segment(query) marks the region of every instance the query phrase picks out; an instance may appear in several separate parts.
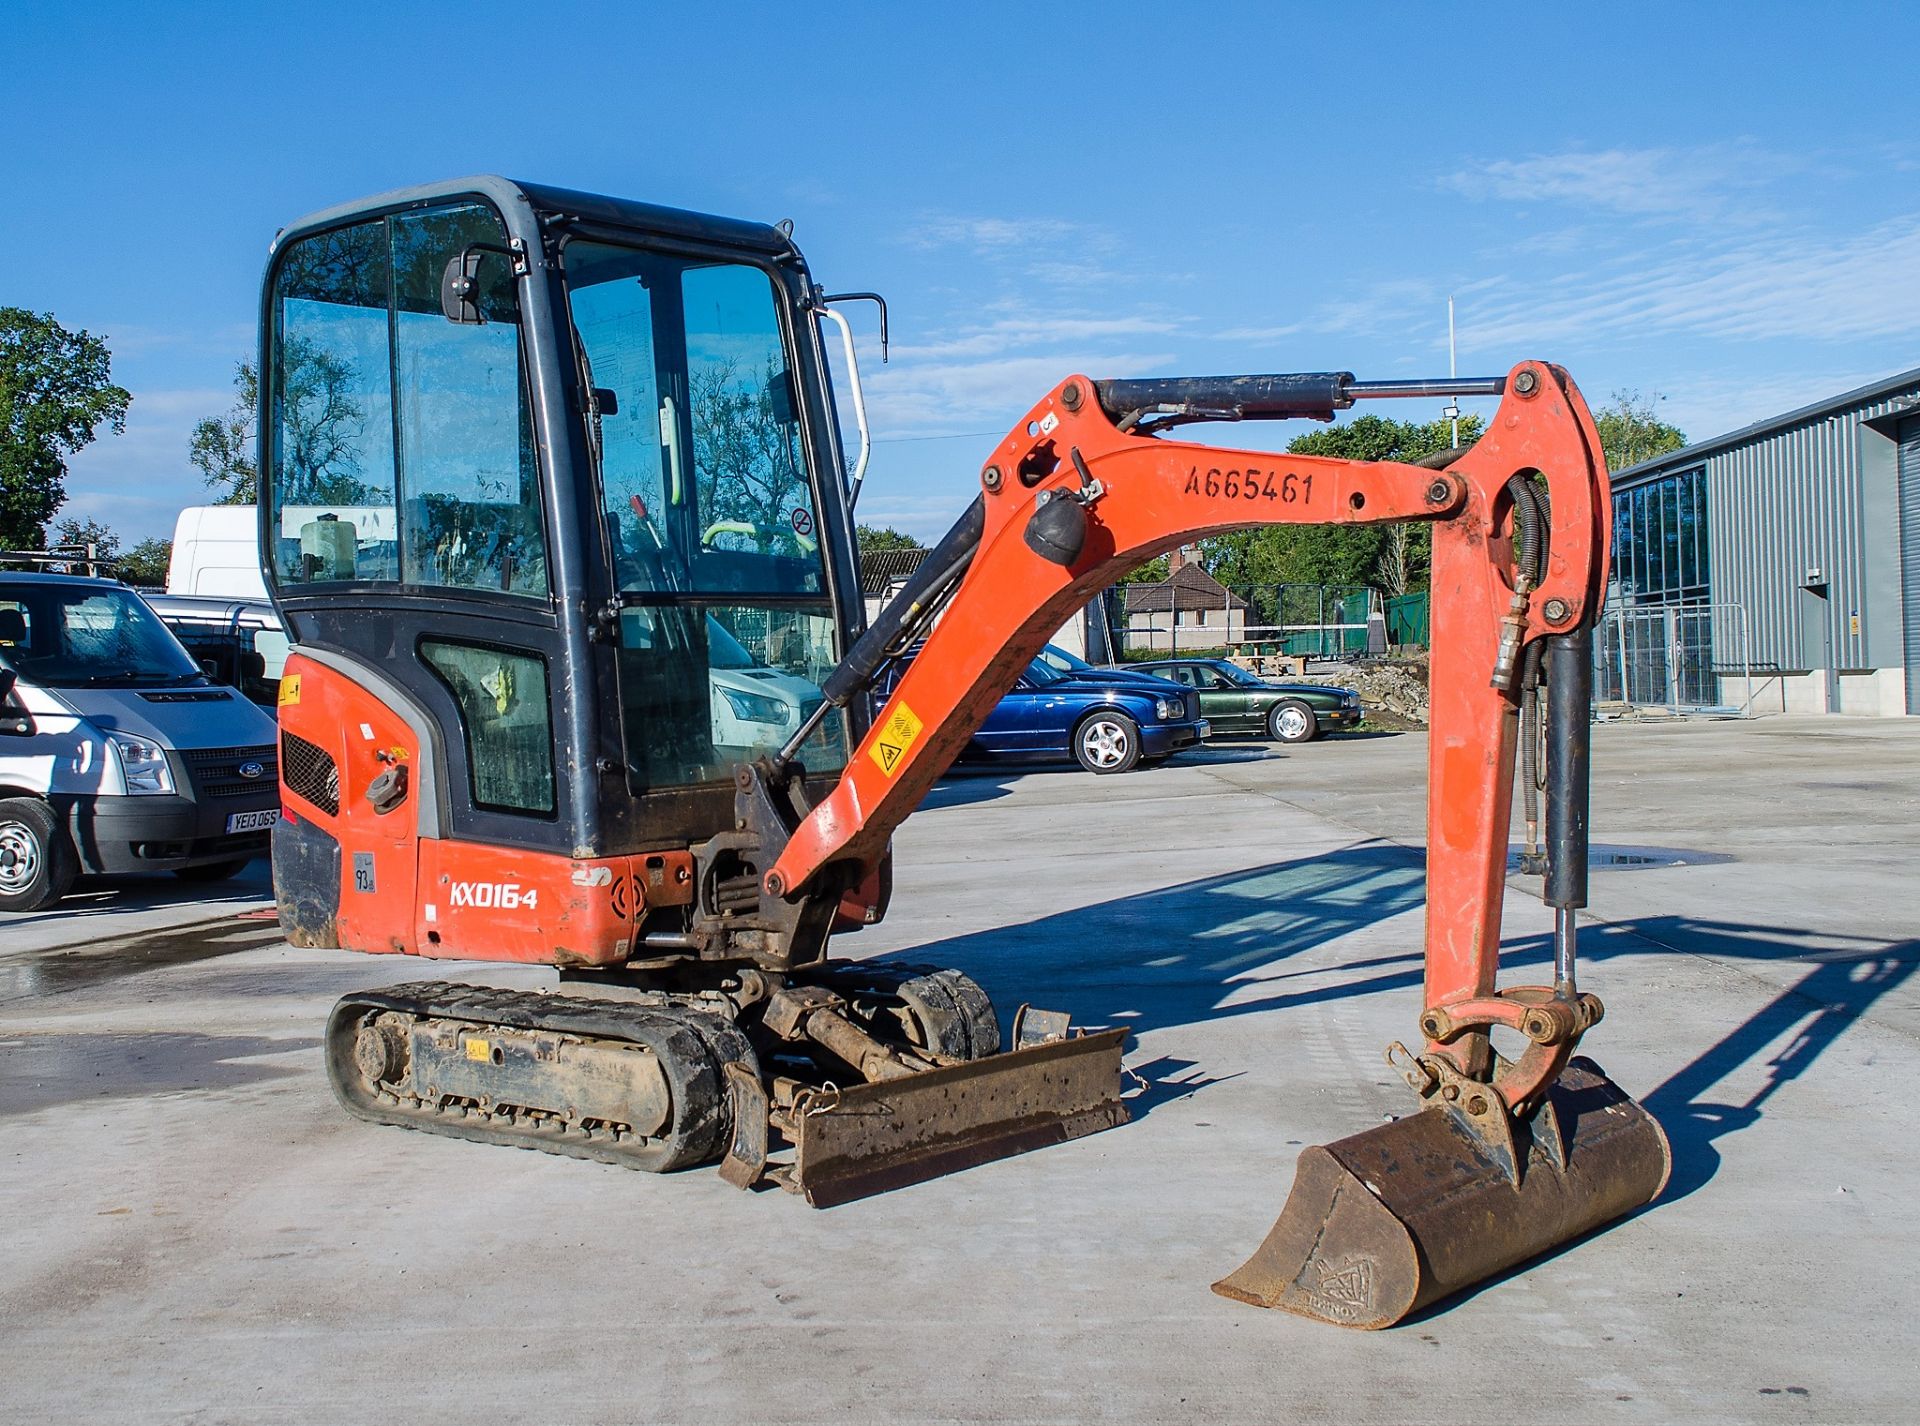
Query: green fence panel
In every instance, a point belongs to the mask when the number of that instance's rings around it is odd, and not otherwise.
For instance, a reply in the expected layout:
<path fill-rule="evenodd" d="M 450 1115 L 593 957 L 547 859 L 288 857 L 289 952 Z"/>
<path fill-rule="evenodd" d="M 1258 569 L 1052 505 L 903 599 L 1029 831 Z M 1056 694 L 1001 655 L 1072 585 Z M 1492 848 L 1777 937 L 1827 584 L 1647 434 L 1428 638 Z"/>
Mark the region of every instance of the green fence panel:
<path fill-rule="evenodd" d="M 1389 597 L 1384 604 L 1389 644 L 1397 646 L 1416 645 L 1424 647 L 1429 644 L 1430 616 L 1429 593 L 1421 592 Z"/>

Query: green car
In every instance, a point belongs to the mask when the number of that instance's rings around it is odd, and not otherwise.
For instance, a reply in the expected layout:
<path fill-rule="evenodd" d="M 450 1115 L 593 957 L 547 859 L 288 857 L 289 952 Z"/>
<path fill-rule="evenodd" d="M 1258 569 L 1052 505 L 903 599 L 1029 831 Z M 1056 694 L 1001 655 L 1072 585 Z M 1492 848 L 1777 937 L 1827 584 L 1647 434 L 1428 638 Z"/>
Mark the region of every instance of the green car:
<path fill-rule="evenodd" d="M 1308 742 L 1323 732 L 1355 729 L 1364 714 L 1357 691 L 1324 685 L 1269 683 L 1225 659 L 1179 659 L 1127 665 L 1130 670 L 1165 678 L 1197 690 L 1201 713 L 1209 722 L 1214 734 L 1252 734 L 1290 743 Z"/>

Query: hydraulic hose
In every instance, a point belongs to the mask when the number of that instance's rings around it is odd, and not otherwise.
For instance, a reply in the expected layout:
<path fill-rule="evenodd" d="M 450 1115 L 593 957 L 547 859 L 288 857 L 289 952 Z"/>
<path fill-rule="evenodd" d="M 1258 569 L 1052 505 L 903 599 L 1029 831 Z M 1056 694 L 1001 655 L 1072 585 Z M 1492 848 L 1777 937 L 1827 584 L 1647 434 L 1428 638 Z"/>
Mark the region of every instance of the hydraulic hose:
<path fill-rule="evenodd" d="M 938 606 L 939 599 L 964 575 L 974 556 L 984 530 L 984 498 L 978 497 L 928 554 L 920 566 L 829 675 L 821 688 L 828 705 L 843 707 L 872 684 L 873 678 L 903 635 L 920 626 Z"/>

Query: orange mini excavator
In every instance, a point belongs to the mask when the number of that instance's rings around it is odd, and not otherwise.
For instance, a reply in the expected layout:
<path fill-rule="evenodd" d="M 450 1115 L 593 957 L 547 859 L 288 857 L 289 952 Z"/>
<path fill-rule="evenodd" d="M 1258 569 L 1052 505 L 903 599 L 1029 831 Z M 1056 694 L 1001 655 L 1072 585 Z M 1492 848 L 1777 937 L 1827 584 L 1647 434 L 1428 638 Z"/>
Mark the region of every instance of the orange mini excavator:
<path fill-rule="evenodd" d="M 1022 1009 L 1008 1037 L 983 988 L 954 969 L 831 960 L 830 937 L 880 919 L 891 891 L 889 839 L 1063 618 L 1141 561 L 1200 536 L 1274 522 L 1428 522 L 1434 532 L 1426 980 L 1418 1049 L 1390 1051 L 1420 1111 L 1305 1154 L 1279 1222 L 1222 1294 L 1373 1328 L 1649 1202 L 1665 1183 L 1668 1145 L 1654 1120 L 1575 1050 L 1602 1010 L 1575 982 L 1575 909 L 1584 903 L 1591 632 L 1605 585 L 1609 493 L 1591 416 L 1563 370 L 1535 361 L 1475 382 L 1357 382 L 1347 373 L 1059 382 L 982 464 L 970 507 L 868 628 L 851 517 L 868 446 L 845 304 L 815 286 L 787 230 L 485 177 L 392 193 L 302 219 L 274 242 L 262 301 L 261 530 L 264 570 L 296 646 L 280 688 L 284 815 L 274 839 L 276 892 L 287 937 L 301 946 L 554 965 L 555 994 L 419 981 L 345 996 L 329 1019 L 324 1054 L 337 1097 L 362 1119 L 658 1170 L 715 1161 L 738 1186 L 770 1177 L 824 1206 L 1121 1124 L 1121 1029 L 1079 1034 L 1057 1013 Z M 1428 466 L 1235 451 L 1168 439 L 1183 422 L 1330 418 L 1359 399 L 1453 394 L 1501 397 L 1483 439 Z M 1502 988 L 1496 977 L 1516 748 L 1545 759 L 1546 849 L 1532 861 L 1557 916 L 1554 984 Z M 843 350 L 861 451 L 847 461 L 828 375 Z"/>

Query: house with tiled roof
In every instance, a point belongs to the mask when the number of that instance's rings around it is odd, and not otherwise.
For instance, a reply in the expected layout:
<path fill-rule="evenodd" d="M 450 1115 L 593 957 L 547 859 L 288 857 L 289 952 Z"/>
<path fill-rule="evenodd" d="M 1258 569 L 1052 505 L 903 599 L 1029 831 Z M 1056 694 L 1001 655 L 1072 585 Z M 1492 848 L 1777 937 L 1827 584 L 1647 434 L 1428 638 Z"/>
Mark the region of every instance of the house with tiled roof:
<path fill-rule="evenodd" d="M 1167 652 L 1179 648 L 1219 647 L 1243 639 L 1247 626 L 1248 602 L 1222 585 L 1183 550 L 1176 550 L 1169 556 L 1169 575 L 1162 581 L 1129 583 L 1121 586 L 1121 611 L 1127 646 Z"/>

